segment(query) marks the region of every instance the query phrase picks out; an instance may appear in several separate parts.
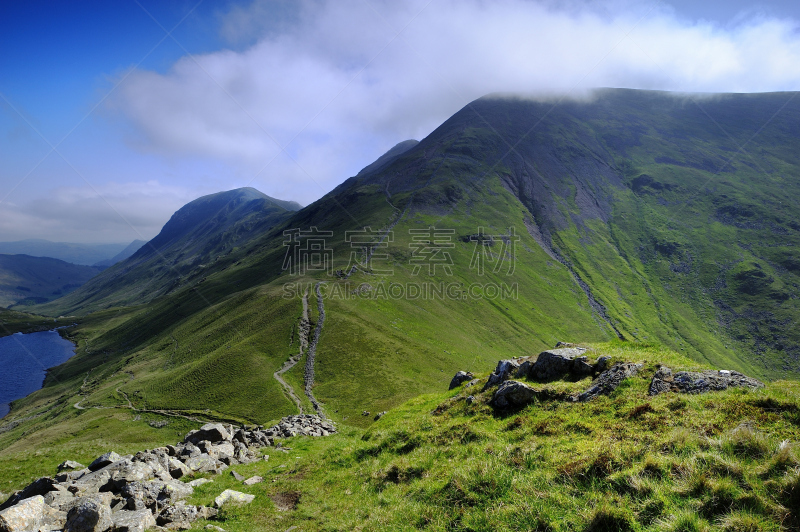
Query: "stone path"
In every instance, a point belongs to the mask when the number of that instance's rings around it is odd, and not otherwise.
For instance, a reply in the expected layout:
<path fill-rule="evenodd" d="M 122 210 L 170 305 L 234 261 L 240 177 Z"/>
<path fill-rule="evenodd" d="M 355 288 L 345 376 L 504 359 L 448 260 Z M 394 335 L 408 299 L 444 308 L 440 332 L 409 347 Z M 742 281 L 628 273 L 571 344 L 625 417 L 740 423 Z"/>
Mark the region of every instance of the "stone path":
<path fill-rule="evenodd" d="M 315 287 L 318 305 L 319 317 L 317 324 L 314 330 L 314 334 L 308 349 L 304 374 L 305 386 L 305 393 L 311 402 L 315 410 L 320 417 L 325 419 L 325 417 L 322 405 L 314 396 L 312 390 L 314 383 L 314 368 L 316 349 L 324 325 L 325 317 L 325 312 L 323 299 L 320 287 L 322 283 L 318 282 Z"/>
<path fill-rule="evenodd" d="M 304 413 L 301 401 L 295 392 L 293 387 L 283 379 L 282 375 L 291 369 L 298 363 L 308 346 L 308 338 L 310 331 L 310 321 L 308 315 L 308 291 L 302 296 L 302 315 L 298 326 L 299 346 L 298 353 L 293 356 L 277 371 L 273 375 L 276 380 L 280 383 L 289 396 L 295 403 L 300 413 Z"/>

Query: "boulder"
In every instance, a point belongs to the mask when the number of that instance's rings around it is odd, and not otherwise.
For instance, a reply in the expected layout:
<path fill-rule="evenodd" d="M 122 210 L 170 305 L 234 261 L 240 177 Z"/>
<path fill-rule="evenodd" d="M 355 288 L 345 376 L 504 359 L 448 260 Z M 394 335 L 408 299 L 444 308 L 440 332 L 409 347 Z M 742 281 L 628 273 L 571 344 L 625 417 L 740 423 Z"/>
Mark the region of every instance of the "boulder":
<path fill-rule="evenodd" d="M 215 458 L 219 458 L 223 456 L 228 456 L 233 457 L 235 453 L 235 448 L 233 444 L 228 441 L 212 445 L 208 453 L 211 456 Z"/>
<path fill-rule="evenodd" d="M 120 510 L 112 515 L 113 527 L 113 532 L 143 532 L 156 526 L 156 521 L 152 512 L 148 509 L 136 511 Z"/>
<path fill-rule="evenodd" d="M 58 509 L 52 508 L 46 505 L 43 510 L 42 517 L 39 527 L 39 532 L 63 531 L 67 518 L 67 513 Z"/>
<path fill-rule="evenodd" d="M 452 379 L 449 386 L 449 391 L 459 386 L 463 383 L 468 381 L 474 378 L 474 375 L 470 372 L 458 371 Z"/>
<path fill-rule="evenodd" d="M 198 519 L 209 519 L 215 517 L 218 512 L 216 509 L 202 506 L 187 505 L 183 503 L 179 503 L 165 509 L 158 515 L 157 522 L 159 526 L 165 526 L 169 528 L 190 528 L 192 523 Z"/>
<path fill-rule="evenodd" d="M 68 491 L 53 491 L 44 495 L 44 503 L 50 507 L 65 511 L 70 507 L 75 499 L 74 495 Z"/>
<path fill-rule="evenodd" d="M 185 462 L 186 467 L 195 472 L 217 472 L 225 464 L 223 464 L 214 458 L 206 454 L 202 454 L 187 459 Z"/>
<path fill-rule="evenodd" d="M 192 470 L 188 467 L 181 461 L 174 458 L 170 457 L 168 461 L 168 469 L 170 474 L 174 479 L 178 479 L 192 474 Z"/>
<path fill-rule="evenodd" d="M 214 499 L 214 504 L 216 508 L 221 508 L 223 505 L 228 504 L 242 505 L 251 503 L 255 497 L 254 495 L 242 493 L 234 490 L 227 489 Z"/>
<path fill-rule="evenodd" d="M 213 443 L 216 442 L 231 441 L 232 437 L 231 435 L 221 423 L 208 423 L 196 431 L 191 431 L 186 437 L 185 441 L 195 443 L 206 440 Z"/>
<path fill-rule="evenodd" d="M 503 382 L 510 378 L 511 374 L 517 371 L 520 365 L 518 361 L 513 359 L 503 360 L 499 361 L 495 370 L 489 377 L 482 391 L 485 391 L 491 387 L 499 385 Z"/>
<path fill-rule="evenodd" d="M 102 503 L 98 498 L 87 497 L 71 509 L 67 514 L 66 523 L 64 527 L 64 532 L 107 532 L 113 525 L 110 506 Z"/>
<path fill-rule="evenodd" d="M 527 377 L 538 382 L 549 382 L 563 378 L 567 376 L 574 376 L 579 377 L 591 374 L 591 370 L 585 374 L 585 369 L 586 359 L 583 355 L 586 350 L 582 348 L 570 347 L 568 348 L 559 348 L 546 351 L 540 353 L 535 363 L 531 367 Z"/>
<path fill-rule="evenodd" d="M 188 486 L 195 487 L 208 483 L 213 482 L 212 480 L 205 478 L 198 478 L 187 483 Z"/>
<path fill-rule="evenodd" d="M 620 385 L 622 381 L 637 374 L 643 366 L 642 364 L 624 363 L 618 363 L 611 368 L 601 373 L 587 390 L 573 399 L 579 401 L 583 402 L 591 400 L 600 395 L 608 395 Z"/>
<path fill-rule="evenodd" d="M 742 387 L 752 389 L 762 388 L 764 384 L 757 380 L 735 371 L 721 370 L 710 370 L 693 372 L 689 371 L 684 371 L 673 373 L 668 367 L 662 366 L 655 374 L 651 382 L 649 390 L 649 395 L 656 395 L 660 393 L 669 392 L 697 394 L 723 390 L 733 387 Z"/>
<path fill-rule="evenodd" d="M 0 506 L 0 511 L 11 507 L 26 499 L 28 499 L 38 495 L 44 496 L 48 492 L 56 490 L 55 486 L 57 483 L 54 478 L 44 477 L 38 479 L 20 491 L 19 491 L 14 494 Z"/>
<path fill-rule="evenodd" d="M 235 471 L 231 471 L 231 475 L 238 481 L 244 481 L 246 477 L 245 477 L 237 472 Z"/>
<path fill-rule="evenodd" d="M 495 392 L 492 402 L 495 407 L 500 408 L 505 408 L 523 406 L 532 402 L 538 396 L 538 391 L 531 387 L 519 381 L 510 380 L 502 383 Z"/>
<path fill-rule="evenodd" d="M 249 486 L 259 483 L 263 482 L 263 477 L 259 476 L 253 476 L 243 481 L 243 484 Z"/>
<path fill-rule="evenodd" d="M 44 499 L 41 495 L 37 495 L 20 501 L 15 505 L 0 512 L 0 531 L 5 532 L 20 532 L 34 530 L 38 530 L 42 520 L 45 507 Z"/>
<path fill-rule="evenodd" d="M 93 461 L 88 467 L 89 470 L 94 472 L 122 459 L 115 451 L 111 451 L 102 455 Z"/>
<path fill-rule="evenodd" d="M 58 465 L 57 469 L 59 473 L 66 471 L 71 471 L 85 469 L 83 468 L 87 467 L 75 461 L 71 460 L 67 460 Z"/>

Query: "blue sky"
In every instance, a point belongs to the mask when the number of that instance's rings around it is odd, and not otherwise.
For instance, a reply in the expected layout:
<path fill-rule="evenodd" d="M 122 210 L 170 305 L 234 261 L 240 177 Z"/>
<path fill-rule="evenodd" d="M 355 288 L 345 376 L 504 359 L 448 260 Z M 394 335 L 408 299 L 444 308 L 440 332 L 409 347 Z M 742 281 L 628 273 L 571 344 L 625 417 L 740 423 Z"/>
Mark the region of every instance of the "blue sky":
<path fill-rule="evenodd" d="M 593 86 L 620 86 L 685 91 L 741 91 L 796 90 L 800 81 L 800 3 L 776 0 L 757 3 L 735 0 L 714 2 L 622 0 L 595 1 L 455 0 L 281 1 L 222 2 L 78 1 L 0 2 L 0 241 L 34 238 L 81 242 L 120 242 L 152 238 L 175 209 L 202 194 L 248 185 L 276 197 L 310 203 L 401 140 L 422 137 L 470 100 L 492 91 L 583 94 Z"/>

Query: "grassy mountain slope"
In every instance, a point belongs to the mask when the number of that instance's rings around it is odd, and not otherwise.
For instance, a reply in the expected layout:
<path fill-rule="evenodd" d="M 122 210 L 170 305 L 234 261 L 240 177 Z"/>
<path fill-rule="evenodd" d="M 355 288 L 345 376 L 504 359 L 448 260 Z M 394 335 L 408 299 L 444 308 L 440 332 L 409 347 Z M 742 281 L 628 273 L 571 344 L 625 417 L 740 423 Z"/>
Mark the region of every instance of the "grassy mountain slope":
<path fill-rule="evenodd" d="M 367 430 L 342 426 L 339 434 L 325 438 L 293 438 L 283 443 L 291 450 L 288 454 L 265 448 L 270 460 L 232 468 L 242 476 L 262 475 L 266 482 L 246 487 L 228 474 L 213 477 L 213 482 L 197 488 L 190 503 L 207 505 L 225 488 L 255 494 L 253 505 L 226 509 L 214 524 L 232 532 L 303 530 L 521 530 L 566 531 L 571 530 L 664 531 L 797 530 L 800 454 L 800 390 L 796 382 L 782 381 L 757 391 L 732 390 L 702 395 L 647 395 L 648 381 L 661 363 L 677 370 L 705 367 L 673 351 L 652 345 L 616 341 L 588 346 L 592 355 L 644 363 L 644 370 L 612 393 L 585 404 L 544 399 L 520 410 L 496 413 L 487 403 L 492 392 L 479 393 L 481 385 L 416 397 L 386 415 Z M 59 440 L 52 426 L 41 431 L 45 445 L 35 452 L 17 443 L 13 461 L 0 455 L 0 476 L 8 489 L 23 486 L 39 474 L 52 471 L 64 457 L 88 462 L 114 440 L 114 448 L 122 452 L 174 442 L 190 425 L 176 419 L 163 429 L 149 427 L 146 413 L 139 421 L 120 411 L 110 420 L 100 420 L 101 411 L 94 409 L 72 419 L 78 437 Z M 585 389 L 590 380 L 534 385 L 560 392 Z M 95 439 L 86 439 L 86 424 L 104 427 Z M 208 522 L 200 521 L 191 530 L 201 530 Z M 470 394 L 476 399 L 469 405 L 464 399 Z M 449 375 L 438 384 L 443 391 Z M 109 427 L 121 432 L 112 437 Z"/>
<path fill-rule="evenodd" d="M 25 304 L 42 303 L 56 299 L 75 290 L 99 273 L 100 269 L 92 267 L 73 264 L 56 259 L 44 257 L 34 257 L 26 255 L 0 255 L 0 306 L 25 305 Z"/>
<path fill-rule="evenodd" d="M 728 96 L 695 102 L 664 94 L 636 91 L 604 91 L 591 102 L 558 104 L 489 97 L 467 106 L 421 142 L 394 157 L 376 171 L 355 175 L 319 201 L 294 213 L 279 213 L 267 223 L 215 232 L 217 223 L 185 240 L 163 239 L 171 254 L 167 263 L 145 262 L 146 248 L 102 275 L 142 262 L 117 280 L 82 289 L 83 304 L 75 294 L 40 308 L 45 312 L 105 310 L 87 316 L 70 334 L 78 341 L 77 355 L 62 367 L 43 390 L 15 404 L 9 420 L 42 414 L 16 431 L 0 434 L 1 455 L 11 456 L 46 427 L 55 441 L 88 412 L 75 410 L 74 403 L 113 409 L 90 411 L 93 421 L 76 432 L 84 439 L 103 429 L 104 420 L 129 419 L 126 396 L 139 408 L 263 423 L 297 410 L 271 375 L 296 350 L 302 293 L 310 288 L 313 323 L 318 322 L 314 286 L 320 282 L 327 317 L 317 350 L 314 393 L 334 419 L 361 428 L 372 423 L 361 411 L 379 412 L 423 393 L 436 392 L 457 369 L 488 370 L 497 359 L 535 353 L 559 340 L 601 342 L 617 338 L 663 344 L 696 361 L 766 377 L 794 376 L 795 331 L 787 320 L 796 315 L 792 262 L 797 162 L 791 149 L 797 138 L 792 119 L 800 109 L 788 95 Z M 288 232 L 313 228 L 332 232 L 323 245 L 330 252 L 331 272 L 286 270 Z M 347 231 L 361 231 L 369 240 L 386 242 L 366 261 L 363 247 L 347 240 Z M 448 232 L 421 246 L 416 231 L 431 227 Z M 285 376 L 300 390 L 303 361 Z M 426 256 L 447 259 L 429 272 Z M 486 270 L 475 268 L 478 256 L 486 260 Z M 229 239 L 244 234 L 239 246 Z"/>
<path fill-rule="evenodd" d="M 51 315 L 88 312 L 120 305 L 139 304 L 172 292 L 189 282 L 202 280 L 207 274 L 220 266 L 219 261 L 236 249 L 246 245 L 287 217 L 300 206 L 295 203 L 272 199 L 250 187 L 205 196 L 191 202 L 176 212 L 158 235 L 128 258 L 105 271 L 81 290 L 52 304 L 37 307 L 36 312 Z"/>

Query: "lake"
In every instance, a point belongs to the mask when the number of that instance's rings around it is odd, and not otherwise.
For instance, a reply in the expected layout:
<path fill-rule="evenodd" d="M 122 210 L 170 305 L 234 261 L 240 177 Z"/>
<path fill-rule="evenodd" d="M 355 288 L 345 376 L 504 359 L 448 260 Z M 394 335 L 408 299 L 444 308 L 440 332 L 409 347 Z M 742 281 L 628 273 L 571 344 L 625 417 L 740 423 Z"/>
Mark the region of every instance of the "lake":
<path fill-rule="evenodd" d="M 16 334 L 0 338 L 0 418 L 4 417 L 9 411 L 9 402 L 24 397 L 41 388 L 47 369 L 61 364 L 74 355 L 75 345 L 64 339 L 55 331 L 48 331 L 26 334 Z"/>

